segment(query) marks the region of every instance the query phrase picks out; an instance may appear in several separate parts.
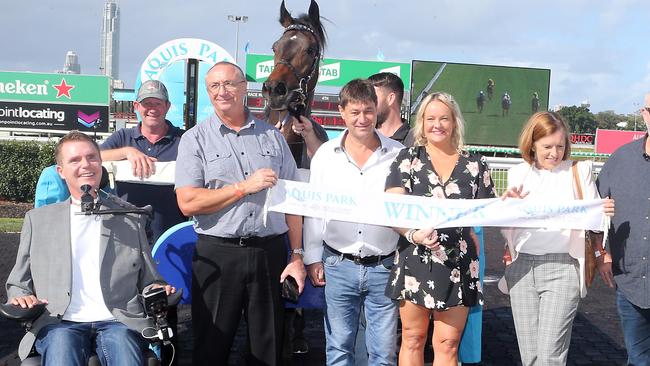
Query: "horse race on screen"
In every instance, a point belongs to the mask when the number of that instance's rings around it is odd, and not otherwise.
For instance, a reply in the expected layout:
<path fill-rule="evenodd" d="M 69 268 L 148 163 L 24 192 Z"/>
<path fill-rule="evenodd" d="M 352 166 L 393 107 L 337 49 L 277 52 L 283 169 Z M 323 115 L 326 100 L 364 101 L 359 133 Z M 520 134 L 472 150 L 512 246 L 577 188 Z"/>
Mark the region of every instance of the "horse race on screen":
<path fill-rule="evenodd" d="M 416 61 L 412 63 L 411 104 L 410 110 L 411 121 L 415 121 L 415 113 L 420 102 L 426 95 L 438 91 L 444 91 L 454 95 L 460 106 L 462 114 L 466 121 L 465 132 L 466 143 L 473 145 L 502 146 L 517 146 L 517 140 L 523 124 L 535 110 L 548 110 L 550 75 L 550 69 L 543 69 L 455 63 L 432 61 Z"/>

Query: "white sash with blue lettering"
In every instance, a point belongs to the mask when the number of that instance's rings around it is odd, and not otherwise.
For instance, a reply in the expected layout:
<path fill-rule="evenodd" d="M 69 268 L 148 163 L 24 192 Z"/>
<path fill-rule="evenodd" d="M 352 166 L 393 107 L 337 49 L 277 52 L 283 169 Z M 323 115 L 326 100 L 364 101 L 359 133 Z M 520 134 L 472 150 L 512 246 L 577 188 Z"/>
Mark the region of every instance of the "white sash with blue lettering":
<path fill-rule="evenodd" d="M 604 230 L 603 199 L 559 201 L 524 199 L 483 199 L 455 200 L 436 199 L 428 197 L 369 192 L 358 190 L 346 190 L 326 188 L 307 183 L 283 180 L 278 180 L 278 184 L 269 191 L 265 207 L 270 211 L 334 220 L 404 228 L 435 228 L 485 226 L 506 227 L 540 227 L 552 229 Z"/>

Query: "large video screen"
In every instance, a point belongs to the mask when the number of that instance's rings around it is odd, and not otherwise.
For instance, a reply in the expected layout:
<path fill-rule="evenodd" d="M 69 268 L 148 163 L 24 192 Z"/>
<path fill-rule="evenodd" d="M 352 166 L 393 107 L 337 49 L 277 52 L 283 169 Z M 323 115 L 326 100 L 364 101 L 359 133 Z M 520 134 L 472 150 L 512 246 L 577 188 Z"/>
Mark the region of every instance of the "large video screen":
<path fill-rule="evenodd" d="M 412 66 L 410 124 L 415 125 L 416 112 L 422 99 L 428 94 L 441 91 L 447 92 L 456 98 L 466 123 L 465 128 L 465 143 L 472 145 L 517 147 L 520 130 L 527 120 L 536 110 L 541 111 L 548 110 L 548 102 L 550 79 L 550 69 L 543 69 L 426 61 L 414 60 Z"/>

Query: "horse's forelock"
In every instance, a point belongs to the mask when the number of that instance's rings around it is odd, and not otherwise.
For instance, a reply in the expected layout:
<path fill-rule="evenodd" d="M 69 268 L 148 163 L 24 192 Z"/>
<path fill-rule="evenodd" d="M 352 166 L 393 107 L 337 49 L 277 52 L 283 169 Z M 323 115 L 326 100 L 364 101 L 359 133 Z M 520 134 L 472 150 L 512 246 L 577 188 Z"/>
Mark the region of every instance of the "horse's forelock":
<path fill-rule="evenodd" d="M 326 34 L 324 28 L 320 19 L 313 20 L 306 14 L 302 14 L 296 18 L 293 18 L 294 24 L 298 24 L 306 26 L 310 28 L 314 31 L 316 38 L 322 49 L 324 49 L 326 44 Z"/>

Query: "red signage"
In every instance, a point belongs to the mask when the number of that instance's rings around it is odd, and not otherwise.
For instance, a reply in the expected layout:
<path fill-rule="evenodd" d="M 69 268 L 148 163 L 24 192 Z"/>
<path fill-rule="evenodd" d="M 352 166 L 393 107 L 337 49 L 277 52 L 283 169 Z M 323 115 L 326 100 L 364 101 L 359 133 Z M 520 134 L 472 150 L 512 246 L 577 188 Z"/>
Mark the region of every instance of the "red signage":
<path fill-rule="evenodd" d="M 595 135 L 593 134 L 571 134 L 570 138 L 571 144 L 593 145 L 594 145 Z"/>
<path fill-rule="evenodd" d="M 611 154 L 618 148 L 623 145 L 634 140 L 645 137 L 646 131 L 629 131 L 617 130 L 597 129 L 596 133 L 595 150 L 596 153 Z"/>

